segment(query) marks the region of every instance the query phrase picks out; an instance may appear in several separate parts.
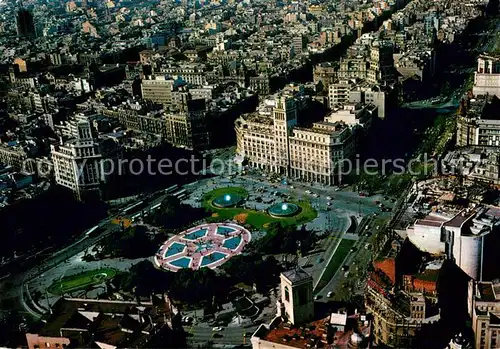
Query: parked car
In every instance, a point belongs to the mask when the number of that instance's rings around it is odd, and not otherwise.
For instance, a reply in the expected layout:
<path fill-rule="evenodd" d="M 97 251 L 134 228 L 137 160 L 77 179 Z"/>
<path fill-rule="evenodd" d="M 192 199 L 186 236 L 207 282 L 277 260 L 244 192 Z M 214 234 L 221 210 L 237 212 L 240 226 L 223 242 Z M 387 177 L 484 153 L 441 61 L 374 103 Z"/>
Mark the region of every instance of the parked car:
<path fill-rule="evenodd" d="M 333 294 L 332 290 L 331 292 L 330 290 L 327 295 L 328 298 L 331 298 Z"/>
<path fill-rule="evenodd" d="M 214 327 L 212 329 L 213 332 L 218 332 L 222 331 L 222 327 L 218 326 Z"/>
<path fill-rule="evenodd" d="M 333 199 L 329 196 L 327 196 L 326 198 L 327 200 L 331 200 Z"/>

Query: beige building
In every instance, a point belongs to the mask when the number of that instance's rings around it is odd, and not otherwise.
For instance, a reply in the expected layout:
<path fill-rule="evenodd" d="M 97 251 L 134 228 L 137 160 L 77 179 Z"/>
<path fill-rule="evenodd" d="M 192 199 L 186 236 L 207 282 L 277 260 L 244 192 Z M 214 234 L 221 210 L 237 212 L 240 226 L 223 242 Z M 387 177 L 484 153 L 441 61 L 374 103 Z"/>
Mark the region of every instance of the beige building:
<path fill-rule="evenodd" d="M 160 67 L 159 72 L 162 74 L 173 76 L 177 76 L 188 83 L 193 85 L 198 86 L 206 85 L 207 83 L 203 66 L 198 64 L 184 64 L 181 66 L 168 66 Z"/>
<path fill-rule="evenodd" d="M 370 50 L 369 69 L 367 75 L 367 81 L 372 84 L 383 83 L 392 83 L 395 79 L 395 72 L 393 56 L 393 46 L 392 42 L 388 41 L 382 41 L 378 42 L 374 42 L 371 47 Z"/>
<path fill-rule="evenodd" d="M 5 144 L 0 143 L 0 163 L 2 163 L 11 166 L 17 170 L 22 170 L 28 172 L 32 172 L 33 170 L 31 161 L 28 161 L 29 155 L 22 146 L 9 146 Z"/>
<path fill-rule="evenodd" d="M 475 349 L 491 349 L 500 348 L 500 283 L 496 282 L 475 282 L 471 280 L 469 284 L 468 306 L 469 314 L 472 319 L 472 326 L 475 336 Z"/>
<path fill-rule="evenodd" d="M 396 264 L 393 258 L 374 262 L 375 271 L 370 273 L 365 292 L 365 301 L 366 311 L 373 316 L 373 339 L 376 344 L 391 348 L 413 348 L 415 337 L 423 325 L 436 322 L 440 319 L 437 303 L 436 283 L 438 276 L 438 270 L 432 269 L 426 269 L 422 274 L 414 275 L 403 275 L 402 287 L 395 287 L 396 275 Z"/>
<path fill-rule="evenodd" d="M 322 311 L 319 315 L 314 313 L 313 282 L 312 276 L 299 267 L 283 272 L 280 276 L 281 299 L 277 301 L 277 315 L 269 324 L 261 324 L 251 338 L 252 349 L 293 349 L 314 348 L 365 349 L 370 347 L 371 331 L 371 321 L 367 316 L 356 312 L 350 316 L 344 312 L 326 314 Z"/>
<path fill-rule="evenodd" d="M 153 79 L 147 80 L 142 80 L 141 86 L 142 98 L 160 104 L 167 106 L 171 105 L 172 101 L 172 93 L 174 86 L 174 79 L 166 79 L 165 76 L 157 76 Z"/>
<path fill-rule="evenodd" d="M 489 55 L 483 54 L 478 57 L 478 61 L 477 70 L 474 76 L 474 84 L 473 91 L 474 95 L 483 95 L 487 94 L 491 95 L 495 95 L 500 98 L 500 55 Z"/>
<path fill-rule="evenodd" d="M 500 102 L 499 98 L 491 95 L 487 96 L 482 95 L 470 100 L 470 105 L 465 116 L 459 116 L 457 123 L 457 146 L 489 146 L 500 147 L 500 118 L 497 112 Z"/>
<path fill-rule="evenodd" d="M 313 72 L 313 78 L 314 84 L 318 85 L 321 81 L 323 90 L 328 91 L 330 85 L 334 83 L 336 79 L 337 75 L 336 68 L 332 63 L 327 62 L 325 63 L 321 63 L 315 66 Z"/>
<path fill-rule="evenodd" d="M 255 167 L 297 178 L 310 181 L 315 181 L 331 185 L 336 182 L 336 170 L 341 160 L 352 156 L 354 151 L 354 143 L 351 130 L 345 123 L 316 122 L 310 127 L 297 127 L 297 101 L 292 97 L 278 96 L 273 100 L 265 100 L 260 106 L 258 112 L 244 115 L 236 120 L 235 127 L 237 139 L 237 153 L 248 161 L 249 165 Z"/>
<path fill-rule="evenodd" d="M 165 130 L 165 137 L 166 141 L 175 146 L 190 149 L 205 149 L 209 147 L 210 143 L 210 133 L 208 129 L 206 111 L 203 110 L 199 111 L 183 111 L 172 113 L 168 113 L 164 116 Z"/>
<path fill-rule="evenodd" d="M 24 59 L 19 57 L 14 59 L 13 64 L 18 66 L 19 70 L 19 72 L 26 72 L 28 71 L 27 66 L 27 61 Z"/>
<path fill-rule="evenodd" d="M 284 312 L 280 314 L 287 319 L 292 324 L 303 324 L 313 319 L 314 315 L 313 288 L 313 278 L 300 268 L 299 268 L 280 273 L 281 302 L 280 307 Z"/>
<path fill-rule="evenodd" d="M 78 199 L 83 199 L 90 195 L 100 195 L 101 185 L 106 183 L 111 172 L 117 171 L 116 162 L 119 154 L 117 145 L 112 139 L 99 139 L 89 117 L 82 115 L 77 115 L 75 121 L 67 123 L 66 139 L 61 141 L 60 145 L 51 145 L 51 155 L 54 167 L 54 171 L 56 183 L 72 190 Z"/>
<path fill-rule="evenodd" d="M 357 103 L 372 104 L 377 107 L 377 116 L 382 119 L 386 117 L 385 116 L 387 105 L 387 97 L 386 92 L 382 91 L 378 86 L 365 83 L 358 84 L 351 81 L 344 80 L 330 85 L 328 93 L 329 108 L 333 110 L 338 109 L 347 104 Z"/>

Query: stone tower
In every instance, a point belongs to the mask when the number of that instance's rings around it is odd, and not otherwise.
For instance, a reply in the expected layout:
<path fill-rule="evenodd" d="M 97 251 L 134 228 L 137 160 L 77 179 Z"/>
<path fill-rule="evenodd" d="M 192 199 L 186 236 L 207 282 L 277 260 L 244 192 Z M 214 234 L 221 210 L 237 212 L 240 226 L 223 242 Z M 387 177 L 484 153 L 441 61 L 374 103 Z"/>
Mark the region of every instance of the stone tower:
<path fill-rule="evenodd" d="M 312 320 L 314 313 L 313 290 L 313 280 L 311 276 L 299 267 L 294 268 L 294 269 L 281 273 L 280 277 L 281 281 L 281 301 L 285 312 L 280 314 L 293 324 L 301 324 Z"/>
<path fill-rule="evenodd" d="M 275 172 L 288 175 L 289 161 L 289 148 L 288 139 L 292 129 L 297 123 L 297 107 L 294 99 L 290 97 L 279 96 L 276 100 L 274 109 L 273 110 L 273 125 L 275 138 L 274 155 L 275 161 L 274 168 Z"/>

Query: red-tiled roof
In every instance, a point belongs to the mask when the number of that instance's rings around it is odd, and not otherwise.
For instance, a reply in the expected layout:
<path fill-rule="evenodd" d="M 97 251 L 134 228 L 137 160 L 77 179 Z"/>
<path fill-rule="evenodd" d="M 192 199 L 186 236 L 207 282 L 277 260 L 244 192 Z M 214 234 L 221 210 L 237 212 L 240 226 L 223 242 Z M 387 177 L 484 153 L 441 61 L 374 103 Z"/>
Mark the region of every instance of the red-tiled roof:
<path fill-rule="evenodd" d="M 314 346 L 317 342 L 320 347 L 321 345 L 321 339 L 326 332 L 325 326 L 329 318 L 319 320 L 315 321 L 303 327 L 294 327 L 292 326 L 288 327 L 286 323 L 282 322 L 277 326 L 273 328 L 263 337 L 261 339 L 269 342 L 278 343 L 297 348 L 305 348 L 308 343 Z"/>
<path fill-rule="evenodd" d="M 396 284 L 396 263 L 394 258 L 387 258 L 387 259 L 380 261 L 376 261 L 374 262 L 374 266 L 375 270 L 379 270 L 382 272 L 391 280 L 392 284 Z"/>

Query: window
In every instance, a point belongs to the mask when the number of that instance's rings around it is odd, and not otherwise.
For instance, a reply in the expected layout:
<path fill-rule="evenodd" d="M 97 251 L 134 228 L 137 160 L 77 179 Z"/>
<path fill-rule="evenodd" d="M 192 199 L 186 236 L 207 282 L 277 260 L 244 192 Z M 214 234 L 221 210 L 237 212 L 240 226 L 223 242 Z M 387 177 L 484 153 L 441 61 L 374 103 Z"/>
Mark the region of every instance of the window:
<path fill-rule="evenodd" d="M 289 290 L 288 286 L 285 286 L 284 295 L 285 293 L 285 301 L 289 302 L 290 301 L 290 297 Z"/>

